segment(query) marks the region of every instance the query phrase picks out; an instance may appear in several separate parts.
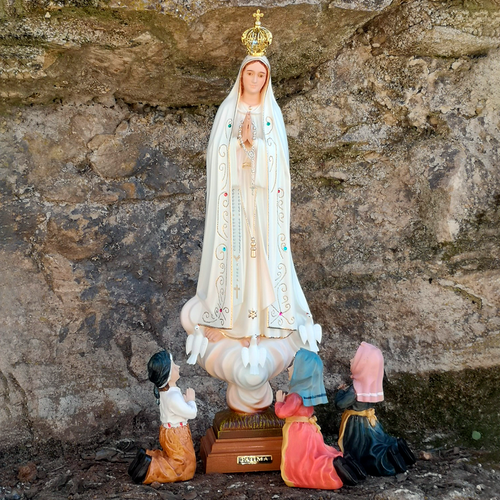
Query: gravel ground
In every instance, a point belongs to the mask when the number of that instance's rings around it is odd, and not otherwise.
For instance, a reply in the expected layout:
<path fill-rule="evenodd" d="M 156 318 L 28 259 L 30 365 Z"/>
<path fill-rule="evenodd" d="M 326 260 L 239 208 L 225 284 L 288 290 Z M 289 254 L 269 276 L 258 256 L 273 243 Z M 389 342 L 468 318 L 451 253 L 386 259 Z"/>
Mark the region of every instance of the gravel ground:
<path fill-rule="evenodd" d="M 58 500 L 62 499 L 83 500 L 98 499 L 171 500 L 220 499 L 242 500 L 253 499 L 311 499 L 344 498 L 350 500 L 449 500 L 472 499 L 500 500 L 500 464 L 495 461 L 487 461 L 487 455 L 480 452 L 458 448 L 431 452 L 419 452 L 420 459 L 407 473 L 388 478 L 371 477 L 356 487 L 346 487 L 336 491 L 296 489 L 285 486 L 278 472 L 234 474 L 204 474 L 201 460 L 193 480 L 183 483 L 147 486 L 134 484 L 127 475 L 127 468 L 136 451 L 135 443 L 129 440 L 122 440 L 110 445 L 93 450 L 53 453 L 39 453 L 32 461 L 6 456 L 0 457 L 0 500 Z"/>

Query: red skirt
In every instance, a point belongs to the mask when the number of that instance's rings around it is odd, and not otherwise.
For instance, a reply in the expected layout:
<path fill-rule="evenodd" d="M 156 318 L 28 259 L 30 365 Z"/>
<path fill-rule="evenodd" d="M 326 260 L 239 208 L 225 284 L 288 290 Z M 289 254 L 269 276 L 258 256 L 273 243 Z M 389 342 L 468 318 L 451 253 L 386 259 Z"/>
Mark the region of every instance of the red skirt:
<path fill-rule="evenodd" d="M 306 422 L 304 417 L 299 417 L 301 421 L 296 417 L 287 418 L 283 430 L 283 436 L 281 470 L 282 478 L 288 486 L 295 487 L 319 489 L 339 489 L 344 485 L 337 474 L 333 464 L 333 459 L 343 454 L 334 448 L 325 444 L 319 426 L 315 423 L 315 419 L 310 419 Z"/>

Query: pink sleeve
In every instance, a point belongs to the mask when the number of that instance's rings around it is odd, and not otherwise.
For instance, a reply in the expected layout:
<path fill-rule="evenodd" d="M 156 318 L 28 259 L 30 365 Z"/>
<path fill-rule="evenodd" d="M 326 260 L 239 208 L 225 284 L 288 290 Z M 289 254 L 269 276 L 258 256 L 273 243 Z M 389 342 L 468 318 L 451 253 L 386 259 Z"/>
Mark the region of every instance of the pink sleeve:
<path fill-rule="evenodd" d="M 291 392 L 286 398 L 284 403 L 277 402 L 275 405 L 275 411 L 276 415 L 280 418 L 286 418 L 291 416 L 295 414 L 302 405 L 302 398 L 297 394 Z"/>

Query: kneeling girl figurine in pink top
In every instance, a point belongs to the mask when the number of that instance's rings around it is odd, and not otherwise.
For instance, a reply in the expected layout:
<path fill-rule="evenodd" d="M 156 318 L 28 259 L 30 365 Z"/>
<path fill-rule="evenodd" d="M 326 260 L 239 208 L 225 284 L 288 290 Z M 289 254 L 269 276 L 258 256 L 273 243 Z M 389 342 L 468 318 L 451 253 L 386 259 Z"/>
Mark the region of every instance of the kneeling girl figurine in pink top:
<path fill-rule="evenodd" d="M 391 436 L 384 431 L 375 414 L 375 404 L 384 400 L 383 384 L 384 370 L 384 358 L 379 348 L 366 342 L 362 342 L 351 362 L 351 377 L 354 383 L 348 387 L 344 385 L 340 386 L 335 398 L 336 408 L 345 410 L 343 414 L 339 434 L 339 446 L 344 453 L 349 453 L 363 468 L 368 474 L 376 476 L 389 476 L 406 471 L 408 465 L 414 464 L 416 460 L 413 453 L 404 439 Z"/>

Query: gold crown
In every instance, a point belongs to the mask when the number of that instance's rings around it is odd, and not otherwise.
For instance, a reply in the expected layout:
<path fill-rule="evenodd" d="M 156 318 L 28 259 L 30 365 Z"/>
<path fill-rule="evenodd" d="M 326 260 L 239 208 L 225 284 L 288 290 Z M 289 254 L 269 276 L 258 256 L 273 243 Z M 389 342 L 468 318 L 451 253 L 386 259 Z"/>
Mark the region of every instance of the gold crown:
<path fill-rule="evenodd" d="M 260 18 L 265 15 L 260 13 L 260 8 L 252 15 L 255 19 L 255 26 L 246 30 L 241 37 L 242 42 L 245 46 L 249 55 L 254 56 L 264 56 L 267 48 L 272 42 L 272 33 L 266 28 L 261 26 Z"/>

